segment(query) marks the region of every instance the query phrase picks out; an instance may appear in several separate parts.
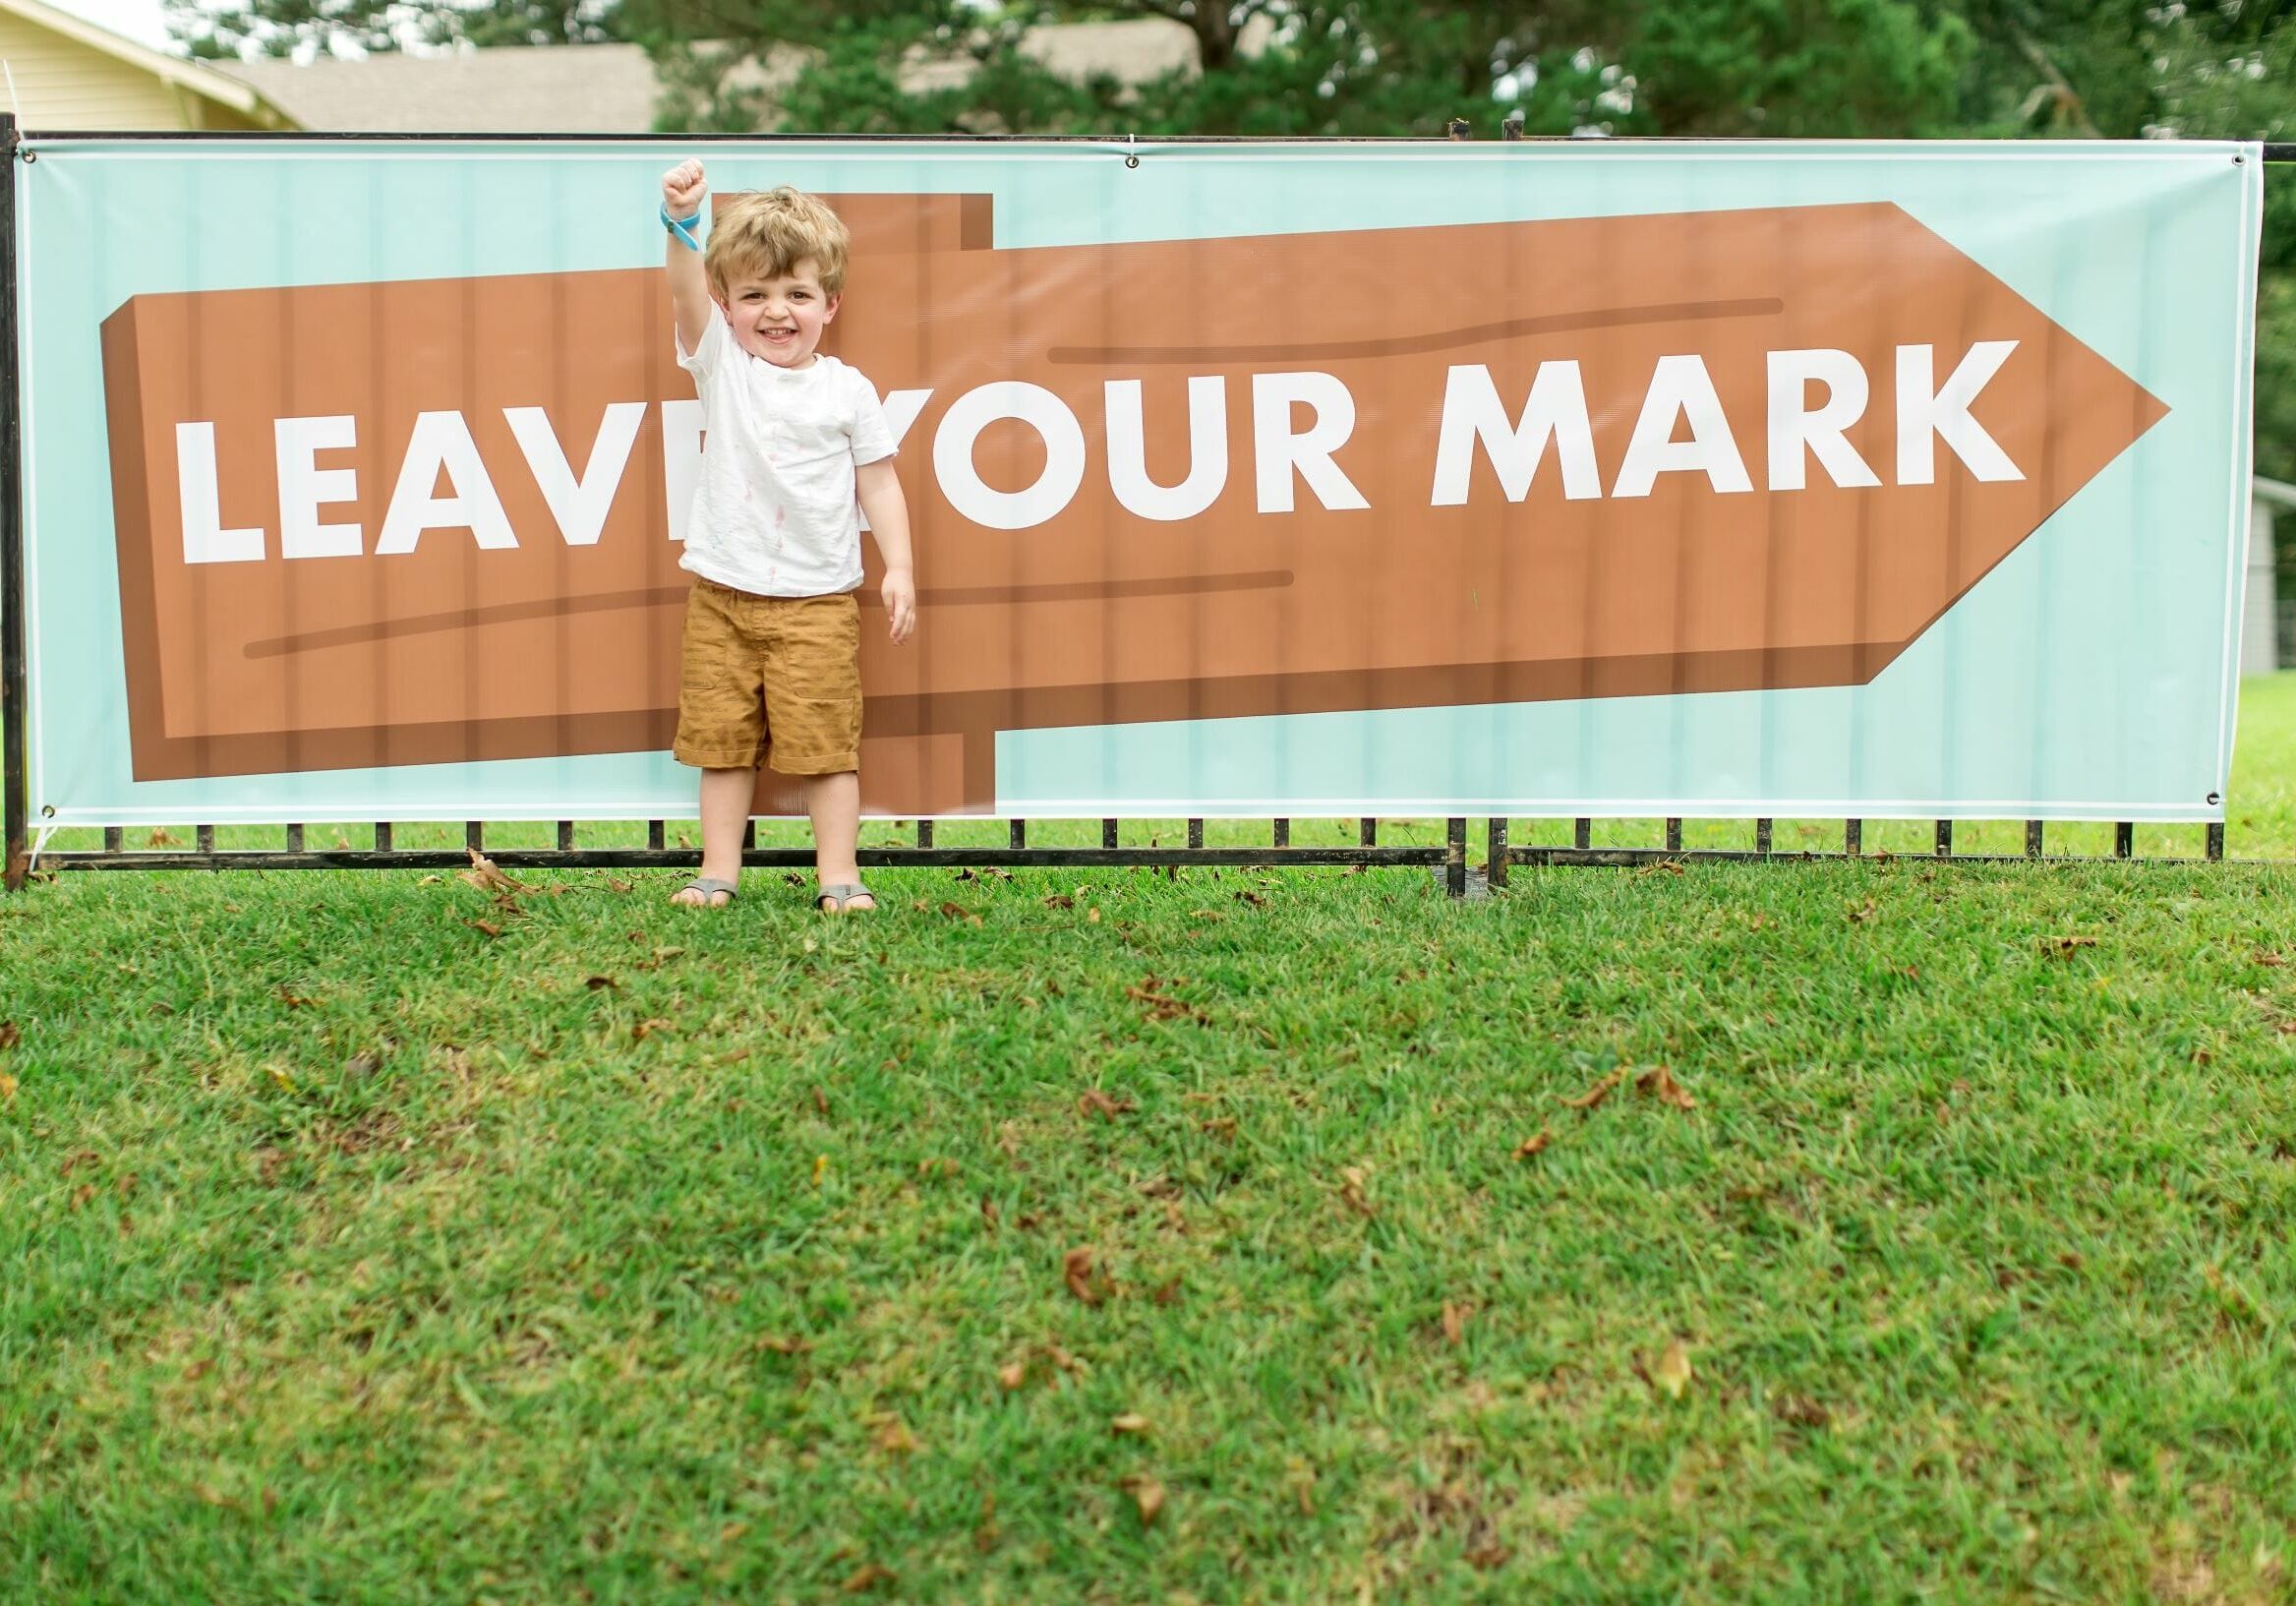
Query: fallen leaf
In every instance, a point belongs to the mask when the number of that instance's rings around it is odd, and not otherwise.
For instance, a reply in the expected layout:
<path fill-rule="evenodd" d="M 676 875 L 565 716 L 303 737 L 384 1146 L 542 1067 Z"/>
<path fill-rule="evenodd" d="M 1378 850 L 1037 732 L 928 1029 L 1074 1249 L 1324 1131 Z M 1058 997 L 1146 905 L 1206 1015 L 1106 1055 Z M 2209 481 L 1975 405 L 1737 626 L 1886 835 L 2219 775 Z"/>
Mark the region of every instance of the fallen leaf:
<path fill-rule="evenodd" d="M 1871 922 L 1879 912 L 1876 900 L 1868 897 L 1860 908 L 1849 910 L 1848 918 L 1853 923 Z"/>
<path fill-rule="evenodd" d="M 1692 1370 L 1687 1347 L 1679 1338 L 1670 1340 L 1652 1373 L 1654 1384 L 1671 1398 L 1678 1398 L 1691 1379 Z"/>
<path fill-rule="evenodd" d="M 1180 984 L 1183 979 L 1161 979 L 1150 975 L 1144 978 L 1143 983 L 1126 987 L 1126 997 L 1146 1006 L 1151 1019 L 1160 1022 L 1184 1018 L 1191 1019 L 1201 1025 L 1210 1025 L 1208 1016 L 1184 1000 L 1167 994 L 1161 989 L 1169 985 Z"/>
<path fill-rule="evenodd" d="M 586 978 L 585 984 L 588 989 L 595 991 L 618 987 L 618 982 L 613 978 L 602 975 L 593 975 Z"/>
<path fill-rule="evenodd" d="M 980 1202 L 980 1211 L 985 1228 L 992 1231 L 998 1226 L 1001 1211 L 993 1199 L 983 1196 Z"/>
<path fill-rule="evenodd" d="M 632 1029 L 632 1041 L 643 1041 L 647 1036 L 658 1033 L 675 1031 L 675 1023 L 665 1018 L 648 1018 L 635 1024 Z"/>
<path fill-rule="evenodd" d="M 1060 910 L 1072 910 L 1075 906 L 1076 899 L 1070 894 L 1053 894 L 1042 898 L 1045 907 Z"/>
<path fill-rule="evenodd" d="M 1376 1207 L 1369 1201 L 1367 1192 L 1368 1172 L 1364 1167 L 1348 1166 L 1342 1168 L 1341 1200 L 1348 1208 L 1368 1218 L 1376 1214 Z"/>
<path fill-rule="evenodd" d="M 1455 1345 L 1462 1342 L 1465 1313 L 1457 1303 L 1446 1301 L 1442 1308 L 1442 1327 L 1446 1342 Z"/>
<path fill-rule="evenodd" d="M 500 924 L 482 920 L 471 919 L 464 922 L 491 938 L 500 938 L 503 929 Z"/>
<path fill-rule="evenodd" d="M 1590 1110 L 1600 1105 L 1621 1079 L 1622 1072 L 1615 1071 L 1603 1078 L 1578 1098 L 1561 1100 L 1566 1107 Z"/>
<path fill-rule="evenodd" d="M 1795 1426 L 1821 1429 L 1830 1425 L 1830 1413 L 1821 1405 L 1805 1397 L 1789 1395 L 1774 1398 L 1770 1403 L 1771 1414 L 1779 1420 Z"/>
<path fill-rule="evenodd" d="M 155 828 L 149 834 L 147 841 L 150 848 L 160 848 L 177 846 L 179 841 L 163 828 Z"/>
<path fill-rule="evenodd" d="M 1027 1369 L 1026 1359 L 1014 1361 L 1000 1368 L 997 1374 L 1000 1385 L 1007 1392 L 1017 1391 L 1023 1386 L 1026 1379 Z"/>
<path fill-rule="evenodd" d="M 1161 1483 L 1151 1477 L 1136 1474 L 1125 1477 L 1119 1484 L 1133 1496 L 1144 1524 L 1154 1524 L 1165 1501 L 1165 1492 Z"/>
<path fill-rule="evenodd" d="M 2274 968 L 2284 966 L 2287 962 L 2279 953 L 2267 951 L 2257 951 L 2252 956 L 2252 962 L 2264 967 Z"/>
<path fill-rule="evenodd" d="M 1110 1424 L 1112 1432 L 1121 1435 L 1138 1435 L 1147 1433 L 1150 1424 L 1145 1415 L 1135 1412 L 1126 1412 L 1113 1417 Z"/>
<path fill-rule="evenodd" d="M 938 912 L 945 917 L 976 926 L 982 925 L 981 917 L 960 905 L 953 902 L 945 901 L 939 906 Z"/>
<path fill-rule="evenodd" d="M 842 1585 L 842 1592 L 855 1594 L 892 1582 L 897 1576 L 891 1570 L 879 1564 L 872 1562 L 863 1565 L 848 1577 Z"/>
<path fill-rule="evenodd" d="M 0 1020 L 0 1049 L 13 1048 L 21 1042 L 21 1031 L 13 1020 Z"/>
<path fill-rule="evenodd" d="M 381 1070 L 384 1057 L 377 1050 L 369 1049 L 354 1056 L 346 1063 L 344 1069 L 347 1075 L 357 1078 L 371 1077 Z"/>
<path fill-rule="evenodd" d="M 608 877 L 606 883 L 610 890 L 618 894 L 626 894 L 633 891 L 635 883 L 626 879 Z"/>
<path fill-rule="evenodd" d="M 788 1356 L 800 1354 L 812 1349 L 809 1340 L 799 1337 L 786 1337 L 766 1336 L 755 1341 L 757 1348 Z"/>
<path fill-rule="evenodd" d="M 1542 1128 L 1539 1132 L 1526 1139 L 1514 1150 L 1512 1158 L 1519 1160 L 1534 1157 L 1544 1152 L 1552 1142 L 1552 1136 L 1549 1130 Z"/>
<path fill-rule="evenodd" d="M 2064 934 L 2039 938 L 2039 944 L 2042 949 L 2059 957 L 2068 957 L 2080 949 L 2096 946 L 2098 939 L 2092 936 L 2074 934 Z"/>
<path fill-rule="evenodd" d="M 1695 1099 L 1676 1082 L 1667 1066 L 1661 1065 L 1640 1074 L 1635 1080 L 1638 1091 L 1683 1110 L 1692 1110 L 1695 1106 Z"/>
<path fill-rule="evenodd" d="M 1096 907 L 1087 909 L 1087 922 L 1095 923 L 1100 922 L 1101 917 L 1100 910 Z"/>
<path fill-rule="evenodd" d="M 491 893 L 514 896 L 529 890 L 526 886 L 502 872 L 495 862 L 475 847 L 467 850 L 472 868 L 458 873 L 458 878 L 473 886 Z"/>
<path fill-rule="evenodd" d="M 18 1090 L 19 1084 L 16 1077 L 0 1072 L 0 1101 L 12 1101 Z"/>
<path fill-rule="evenodd" d="M 1065 1254 L 1063 1264 L 1064 1282 L 1069 1292 L 1085 1304 L 1096 1306 L 1103 1299 L 1102 1291 L 1093 1281 L 1093 1250 L 1088 1246 L 1072 1248 Z"/>
<path fill-rule="evenodd" d="M 1259 893 L 1247 889 L 1236 892 L 1234 896 L 1237 900 L 1255 908 L 1266 907 L 1266 899 Z"/>
<path fill-rule="evenodd" d="M 818 1187 L 824 1179 L 828 1166 L 828 1158 L 825 1154 L 816 1156 L 812 1170 L 812 1182 Z"/>
<path fill-rule="evenodd" d="M 913 1454 L 918 1447 L 913 1433 L 899 1417 L 893 1417 L 884 1422 L 876 1436 L 876 1443 L 879 1449 L 891 1454 L 904 1455 Z"/>
<path fill-rule="evenodd" d="M 295 994 L 287 985 L 282 984 L 274 990 L 282 1003 L 289 1009 L 313 1007 L 314 1001 L 311 997 Z"/>
<path fill-rule="evenodd" d="M 1102 1119 L 1113 1121 L 1117 1115 L 1134 1111 L 1137 1102 L 1129 1098 L 1119 1100 L 1098 1089 L 1089 1089 L 1078 1099 L 1079 1113 L 1099 1115 Z"/>

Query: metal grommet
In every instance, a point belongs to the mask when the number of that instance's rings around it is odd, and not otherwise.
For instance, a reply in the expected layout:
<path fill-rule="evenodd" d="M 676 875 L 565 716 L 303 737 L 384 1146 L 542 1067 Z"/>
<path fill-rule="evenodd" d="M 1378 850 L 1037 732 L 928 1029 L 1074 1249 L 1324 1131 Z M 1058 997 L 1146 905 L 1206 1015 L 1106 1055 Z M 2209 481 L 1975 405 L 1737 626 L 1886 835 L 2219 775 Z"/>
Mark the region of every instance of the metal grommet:
<path fill-rule="evenodd" d="M 28 149 L 23 152 L 23 160 L 29 164 L 37 160 L 37 152 L 33 150 Z"/>
<path fill-rule="evenodd" d="M 1137 155 L 1129 154 L 1126 157 L 1126 165 L 1128 169 L 1136 169 L 1140 166 L 1140 161 Z"/>
<path fill-rule="evenodd" d="M 2244 155 L 2240 153 L 2235 153 L 2231 158 L 2234 165 L 2240 165 L 2244 164 Z"/>
<path fill-rule="evenodd" d="M 53 818 L 56 814 L 56 806 L 51 804 L 44 804 L 41 809 L 42 818 Z"/>
<path fill-rule="evenodd" d="M 2214 792 L 2207 794 L 2206 803 L 2212 807 L 2219 804 L 2221 801 L 2220 795 Z"/>

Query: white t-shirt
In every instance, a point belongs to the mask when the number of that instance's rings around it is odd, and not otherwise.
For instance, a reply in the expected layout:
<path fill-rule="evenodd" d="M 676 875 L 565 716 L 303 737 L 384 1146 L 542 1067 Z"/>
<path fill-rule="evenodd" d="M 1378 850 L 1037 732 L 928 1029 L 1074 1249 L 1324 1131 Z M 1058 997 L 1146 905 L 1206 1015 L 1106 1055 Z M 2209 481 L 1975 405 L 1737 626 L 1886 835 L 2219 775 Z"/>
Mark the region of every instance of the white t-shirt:
<path fill-rule="evenodd" d="M 691 355 L 678 344 L 678 364 L 696 377 L 706 435 L 680 566 L 726 586 L 769 596 L 815 596 L 854 590 L 862 578 L 855 468 L 893 457 L 897 449 L 879 396 L 862 375 L 835 358 L 819 354 L 804 368 L 787 370 L 742 350 L 720 309 L 713 304 L 705 333 Z"/>

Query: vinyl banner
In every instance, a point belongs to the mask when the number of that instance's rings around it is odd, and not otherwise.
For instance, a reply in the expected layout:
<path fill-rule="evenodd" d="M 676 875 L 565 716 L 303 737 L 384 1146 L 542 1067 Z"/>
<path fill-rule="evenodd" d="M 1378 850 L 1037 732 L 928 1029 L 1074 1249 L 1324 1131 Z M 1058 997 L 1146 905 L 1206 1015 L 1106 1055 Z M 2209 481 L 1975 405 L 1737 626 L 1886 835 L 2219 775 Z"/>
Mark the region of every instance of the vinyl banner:
<path fill-rule="evenodd" d="M 790 182 L 828 198 L 854 237 L 845 300 L 823 342 L 883 396 L 915 536 L 918 630 L 893 645 L 865 534 L 863 806 L 884 816 L 1431 813 L 2219 818 L 2229 762 L 2245 541 L 2259 149 L 2224 145 L 1171 146 L 763 141 L 698 146 L 717 195 Z M 34 140 L 18 179 L 34 814 L 56 822 L 643 817 L 690 813 L 695 775 L 672 761 L 686 575 L 677 565 L 704 442 L 692 379 L 677 366 L 656 204 L 672 145 Z M 763 771 L 758 811 L 795 812 L 795 790 Z"/>

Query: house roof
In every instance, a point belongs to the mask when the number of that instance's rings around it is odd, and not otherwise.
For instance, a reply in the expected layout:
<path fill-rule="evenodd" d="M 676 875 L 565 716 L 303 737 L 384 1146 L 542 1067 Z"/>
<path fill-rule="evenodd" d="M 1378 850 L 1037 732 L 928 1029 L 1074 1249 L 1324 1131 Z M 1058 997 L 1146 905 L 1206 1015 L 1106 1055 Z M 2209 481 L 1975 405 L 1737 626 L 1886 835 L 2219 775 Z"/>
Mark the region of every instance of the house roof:
<path fill-rule="evenodd" d="M 218 70 L 244 81 L 310 130 L 394 132 L 638 133 L 652 131 L 660 89 L 652 62 L 636 44 L 506 46 L 425 55 L 387 52 L 355 59 L 324 56 L 306 64 L 275 58 L 219 62 Z M 1187 25 L 1167 19 L 1040 25 L 1028 30 L 1021 47 L 1052 71 L 1077 81 L 1104 74 L 1131 85 L 1197 62 L 1196 39 Z M 899 71 L 903 88 L 914 93 L 964 83 L 972 65 L 961 56 L 929 57 L 913 51 Z M 804 59 L 803 51 L 781 45 L 761 64 L 749 63 L 736 70 L 743 81 L 770 93 L 795 76 Z M 1270 30 L 1257 17 L 1239 44 L 1248 54 L 1262 47 Z"/>
<path fill-rule="evenodd" d="M 170 85 L 228 107 L 260 123 L 282 127 L 293 127 L 293 119 L 256 86 L 198 62 L 166 53 L 37 0 L 0 0 L 0 10 L 148 73 Z"/>

